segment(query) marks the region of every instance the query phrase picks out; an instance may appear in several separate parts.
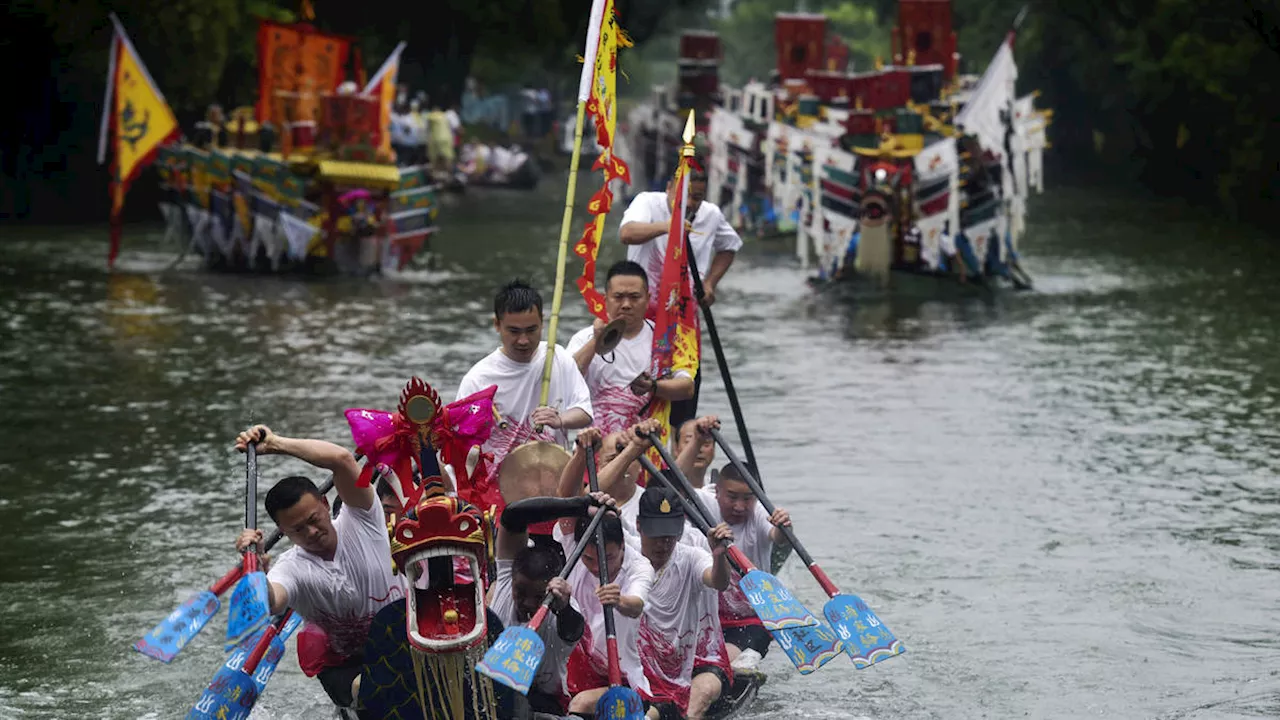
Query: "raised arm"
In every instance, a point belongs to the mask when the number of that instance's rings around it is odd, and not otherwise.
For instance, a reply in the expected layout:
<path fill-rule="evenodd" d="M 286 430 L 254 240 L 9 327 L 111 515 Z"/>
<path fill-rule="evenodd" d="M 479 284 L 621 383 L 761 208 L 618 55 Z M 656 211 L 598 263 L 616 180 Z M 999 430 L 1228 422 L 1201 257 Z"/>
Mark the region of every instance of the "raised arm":
<path fill-rule="evenodd" d="M 340 446 L 326 441 L 311 439 L 294 439 L 275 434 L 266 425 L 257 425 L 237 437 L 236 448 L 243 453 L 250 442 L 255 443 L 259 454 L 276 454 L 292 456 L 333 473 L 334 486 L 344 504 L 367 510 L 376 503 L 376 494 L 373 487 L 358 487 L 359 468 L 351 452 Z"/>
<path fill-rule="evenodd" d="M 720 423 L 717 416 L 709 415 L 697 419 L 695 423 L 696 432 L 694 440 L 681 446 L 676 462 L 680 470 L 695 483 L 695 487 L 701 487 L 703 473 L 698 473 L 695 466 L 700 445 L 710 437 L 710 428 L 719 429 Z"/>

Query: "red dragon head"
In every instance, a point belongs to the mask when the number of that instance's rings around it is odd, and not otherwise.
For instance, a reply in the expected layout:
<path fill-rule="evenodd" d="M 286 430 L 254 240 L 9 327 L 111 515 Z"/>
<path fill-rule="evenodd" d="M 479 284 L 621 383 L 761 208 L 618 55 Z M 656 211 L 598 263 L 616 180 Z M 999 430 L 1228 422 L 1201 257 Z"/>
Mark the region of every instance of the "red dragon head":
<path fill-rule="evenodd" d="M 412 648 L 430 654 L 455 653 L 472 648 L 487 638 L 484 597 L 491 537 L 490 522 L 477 508 L 456 497 L 446 495 L 440 481 L 428 481 L 416 506 L 396 521 L 391 539 L 392 556 L 398 568 L 406 573 L 412 592 L 408 594 L 406 611 L 407 637 Z"/>

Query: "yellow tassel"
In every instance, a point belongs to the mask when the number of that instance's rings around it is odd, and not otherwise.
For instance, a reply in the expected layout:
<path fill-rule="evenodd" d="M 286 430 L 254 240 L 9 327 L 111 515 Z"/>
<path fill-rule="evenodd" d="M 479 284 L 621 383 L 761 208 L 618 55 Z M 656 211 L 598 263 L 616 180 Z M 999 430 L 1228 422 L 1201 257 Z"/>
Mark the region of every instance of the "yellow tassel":
<path fill-rule="evenodd" d="M 634 42 L 622 28 L 616 26 L 616 40 L 618 47 L 625 48 L 629 48 L 634 46 Z"/>
<path fill-rule="evenodd" d="M 586 62 L 585 61 L 585 57 L 579 54 L 574 57 L 576 57 L 576 61 L 581 64 Z"/>

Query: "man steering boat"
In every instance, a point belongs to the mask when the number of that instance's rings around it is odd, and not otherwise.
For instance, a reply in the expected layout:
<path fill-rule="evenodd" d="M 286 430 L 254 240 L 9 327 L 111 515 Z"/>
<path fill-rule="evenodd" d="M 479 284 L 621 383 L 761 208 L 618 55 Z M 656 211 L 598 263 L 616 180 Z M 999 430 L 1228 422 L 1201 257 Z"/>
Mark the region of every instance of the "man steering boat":
<path fill-rule="evenodd" d="M 702 281 L 705 305 L 710 306 L 716 301 L 718 284 L 732 264 L 743 243 L 718 206 L 705 200 L 707 188 L 707 174 L 696 166 L 688 176 L 688 197 L 684 230 Z M 627 246 L 628 259 L 640 264 L 646 271 L 651 289 L 660 287 L 673 209 L 678 201 L 674 181 L 669 181 L 665 192 L 644 192 L 637 195 L 626 210 L 620 224 L 619 235 L 621 242 Z M 696 416 L 697 400 L 702 373 L 695 374 L 693 397 L 672 403 L 670 421 L 673 427 L 679 427 L 683 422 Z M 657 309 L 657 293 L 651 293 L 648 314 L 655 317 Z"/>

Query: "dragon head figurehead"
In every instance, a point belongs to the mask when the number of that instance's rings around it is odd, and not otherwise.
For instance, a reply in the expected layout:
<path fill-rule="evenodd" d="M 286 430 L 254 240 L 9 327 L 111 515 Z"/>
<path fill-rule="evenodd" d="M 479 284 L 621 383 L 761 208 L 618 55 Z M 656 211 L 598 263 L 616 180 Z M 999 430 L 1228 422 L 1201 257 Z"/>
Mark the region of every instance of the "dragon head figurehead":
<path fill-rule="evenodd" d="M 471 707 L 475 717 L 493 717 L 494 697 L 491 682 L 473 671 L 487 647 L 488 626 L 484 601 L 492 538 L 492 518 L 465 498 L 477 498 L 474 480 L 468 475 L 466 459 L 472 448 L 484 441 L 492 424 L 491 393 L 469 397 L 443 408 L 434 389 L 416 377 L 406 384 L 396 413 L 364 410 L 346 411 L 359 448 L 374 462 L 391 467 L 398 481 L 390 483 L 398 499 L 399 510 L 389 514 L 388 523 L 392 559 L 397 570 L 406 576 L 408 588 L 404 611 L 405 633 L 424 717 L 471 717 L 464 710 Z M 442 472 L 441 461 L 452 470 L 462 497 L 448 492 L 453 480 Z"/>
<path fill-rule="evenodd" d="M 392 558 L 405 574 L 413 591 L 407 595 L 406 630 L 409 644 L 418 651 L 435 654 L 465 651 L 486 640 L 484 595 L 491 538 L 490 521 L 475 507 L 457 497 L 446 495 L 438 478 L 426 482 L 419 502 L 394 523 L 391 539 Z"/>

